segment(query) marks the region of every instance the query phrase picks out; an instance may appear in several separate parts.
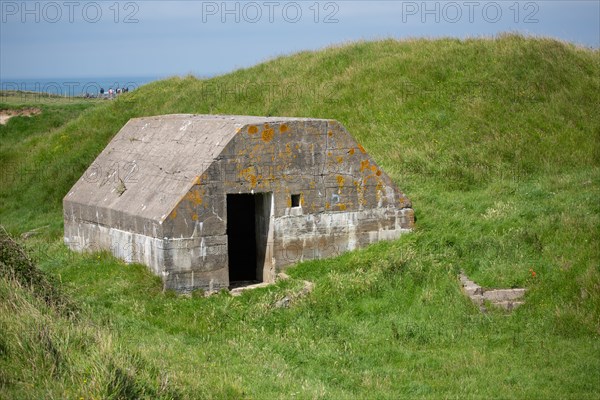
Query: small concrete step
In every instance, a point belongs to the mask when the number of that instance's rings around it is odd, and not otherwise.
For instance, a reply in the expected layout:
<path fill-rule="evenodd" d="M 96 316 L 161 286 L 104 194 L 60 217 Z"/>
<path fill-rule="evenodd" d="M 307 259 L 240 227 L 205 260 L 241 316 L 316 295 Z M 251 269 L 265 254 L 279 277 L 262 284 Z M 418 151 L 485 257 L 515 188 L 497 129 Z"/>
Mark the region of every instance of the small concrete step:
<path fill-rule="evenodd" d="M 459 275 L 459 278 L 462 284 L 465 285 L 470 282 L 473 283 L 473 282 L 468 279 L 468 277 L 461 272 Z"/>
<path fill-rule="evenodd" d="M 483 293 L 484 298 L 492 302 L 500 302 L 504 301 L 517 300 L 523 297 L 527 289 L 518 288 L 520 289 L 503 289 L 485 290 Z"/>
<path fill-rule="evenodd" d="M 522 301 L 501 301 L 499 302 L 494 302 L 492 303 L 493 305 L 504 309 L 508 311 L 511 311 L 516 308 L 524 304 L 524 302 Z"/>
<path fill-rule="evenodd" d="M 240 296 L 244 291 L 249 290 L 266 287 L 272 285 L 273 285 L 273 283 L 263 282 L 262 283 L 250 284 L 251 285 L 237 287 L 230 290 L 230 294 L 233 296 Z"/>
<path fill-rule="evenodd" d="M 471 285 L 465 285 L 463 288 L 466 294 L 471 297 L 477 295 L 482 295 L 483 293 L 482 289 L 480 286 L 473 284 Z"/>
<path fill-rule="evenodd" d="M 480 295 L 473 295 L 469 296 L 470 298 L 473 302 L 474 303 L 480 306 L 483 306 L 484 304 L 484 298 L 483 296 L 479 294 Z"/>
<path fill-rule="evenodd" d="M 493 289 L 487 290 L 481 287 L 469 279 L 462 270 L 459 276 L 463 292 L 471 299 L 473 303 L 479 306 L 482 312 L 486 312 L 484 304 L 487 301 L 493 305 L 504 309 L 510 311 L 525 303 L 521 299 L 525 294 L 527 289 L 522 288 L 508 289 Z"/>

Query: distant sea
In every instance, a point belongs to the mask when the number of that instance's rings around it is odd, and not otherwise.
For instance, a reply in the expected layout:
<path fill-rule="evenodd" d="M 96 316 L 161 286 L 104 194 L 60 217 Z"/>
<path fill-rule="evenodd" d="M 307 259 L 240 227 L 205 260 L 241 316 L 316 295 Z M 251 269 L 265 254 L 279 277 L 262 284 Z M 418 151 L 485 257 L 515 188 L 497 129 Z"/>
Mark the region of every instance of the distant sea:
<path fill-rule="evenodd" d="M 72 79 L 66 78 L 46 79 L 0 79 L 0 90 L 14 90 L 47 93 L 55 95 L 71 97 L 72 96 L 83 96 L 87 94 L 97 96 L 102 88 L 107 94 L 109 89 L 127 88 L 129 91 L 134 90 L 145 84 L 162 78 L 156 77 L 107 77 L 97 78 L 92 77 L 90 78 L 76 78 Z"/>

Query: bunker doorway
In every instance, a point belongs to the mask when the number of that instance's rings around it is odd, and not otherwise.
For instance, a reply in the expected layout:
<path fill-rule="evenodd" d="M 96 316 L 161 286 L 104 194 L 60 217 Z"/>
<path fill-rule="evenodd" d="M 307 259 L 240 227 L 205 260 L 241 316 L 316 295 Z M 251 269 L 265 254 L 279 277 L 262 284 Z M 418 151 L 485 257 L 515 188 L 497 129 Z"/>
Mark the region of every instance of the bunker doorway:
<path fill-rule="evenodd" d="M 264 281 L 270 281 L 271 277 L 272 243 L 271 221 L 272 211 L 272 193 L 260 193 L 256 194 L 227 194 L 227 225 L 229 269 L 229 279 L 231 287 L 237 287 Z"/>

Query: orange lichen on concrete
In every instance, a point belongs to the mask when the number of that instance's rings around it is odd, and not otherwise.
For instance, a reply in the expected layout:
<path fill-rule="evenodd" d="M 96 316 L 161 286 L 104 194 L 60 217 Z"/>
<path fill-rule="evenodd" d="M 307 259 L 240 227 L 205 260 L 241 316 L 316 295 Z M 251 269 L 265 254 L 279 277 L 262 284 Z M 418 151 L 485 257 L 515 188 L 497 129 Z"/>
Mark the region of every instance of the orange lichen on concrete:
<path fill-rule="evenodd" d="M 338 185 L 340 188 L 340 189 L 344 186 L 345 180 L 345 178 L 343 176 L 339 175 L 337 175 L 336 178 Z"/>
<path fill-rule="evenodd" d="M 369 168 L 370 163 L 368 159 L 366 159 L 362 161 L 361 160 L 360 169 L 361 172 Z"/>
<path fill-rule="evenodd" d="M 337 158 L 337 162 L 340 163 L 344 162 L 343 161 L 343 157 L 342 156 L 338 156 Z"/>
<path fill-rule="evenodd" d="M 248 128 L 248 133 L 250 134 L 254 134 L 258 133 L 258 128 L 254 125 L 250 125 Z"/>
<path fill-rule="evenodd" d="M 355 153 L 355 149 L 354 148 L 350 148 L 348 152 L 348 154 L 353 155 Z"/>
<path fill-rule="evenodd" d="M 279 129 L 280 133 L 284 133 L 288 131 L 289 129 L 289 127 L 285 124 L 281 124 L 279 127 Z"/>
<path fill-rule="evenodd" d="M 361 144 L 358 144 L 358 149 L 364 154 L 366 154 L 366 150 L 364 148 Z"/>
<path fill-rule="evenodd" d="M 329 137 L 333 136 L 333 132 L 332 131 L 328 131 L 328 136 L 331 136 Z"/>
<path fill-rule="evenodd" d="M 361 185 L 357 185 L 357 192 L 358 204 L 361 206 L 365 206 L 366 204 L 367 203 L 365 197 L 364 199 L 365 187 Z"/>
<path fill-rule="evenodd" d="M 366 205 L 366 202 L 364 198 L 364 193 L 365 189 L 363 185 L 358 180 L 354 180 L 352 184 L 356 187 L 357 193 L 358 204 L 361 205 Z"/>
<path fill-rule="evenodd" d="M 379 180 L 375 187 L 376 189 L 376 198 L 378 202 L 381 200 L 382 193 L 384 188 L 382 182 L 380 181 Z"/>
<path fill-rule="evenodd" d="M 239 175 L 248 182 L 250 183 L 251 188 L 252 188 L 256 187 L 258 179 L 255 169 L 253 166 L 241 170 Z"/>
<path fill-rule="evenodd" d="M 274 130 L 271 128 L 266 128 L 262 133 L 262 140 L 265 142 L 269 142 L 273 139 L 274 135 Z M 268 126 L 267 124 L 266 126 Z"/>
<path fill-rule="evenodd" d="M 250 155 L 252 157 L 254 157 L 255 154 L 260 154 L 262 149 L 263 149 L 264 145 L 260 144 L 262 143 L 257 143 L 259 144 L 254 145 L 251 150 Z"/>
<path fill-rule="evenodd" d="M 194 214 L 192 214 L 191 218 L 193 221 L 197 221 L 198 220 L 198 216 L 195 212 Z"/>
<path fill-rule="evenodd" d="M 199 189 L 195 189 L 187 193 L 184 197 L 184 199 L 196 205 L 201 205 L 203 201 L 202 196 Z"/>
<path fill-rule="evenodd" d="M 170 219 L 175 219 L 177 216 L 177 209 L 175 209 L 177 208 L 173 209 L 169 216 Z"/>
<path fill-rule="evenodd" d="M 377 181 L 375 182 L 379 182 L 382 180 L 375 175 L 371 174 L 372 175 L 368 175 L 362 178 L 362 184 L 365 188 L 367 185 L 369 180 L 371 179 Z"/>
<path fill-rule="evenodd" d="M 339 203 L 335 205 L 339 208 L 339 210 L 343 211 L 346 210 L 347 206 L 343 203 Z"/>

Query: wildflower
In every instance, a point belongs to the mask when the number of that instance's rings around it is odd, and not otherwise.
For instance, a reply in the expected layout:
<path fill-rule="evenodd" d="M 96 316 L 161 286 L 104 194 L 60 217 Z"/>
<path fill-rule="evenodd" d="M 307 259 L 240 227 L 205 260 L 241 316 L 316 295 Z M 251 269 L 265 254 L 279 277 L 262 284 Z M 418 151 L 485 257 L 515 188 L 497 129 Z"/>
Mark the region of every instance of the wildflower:
<path fill-rule="evenodd" d="M 531 275 L 532 278 L 535 278 L 536 277 L 536 273 L 533 269 L 529 269 L 529 271 Z"/>

